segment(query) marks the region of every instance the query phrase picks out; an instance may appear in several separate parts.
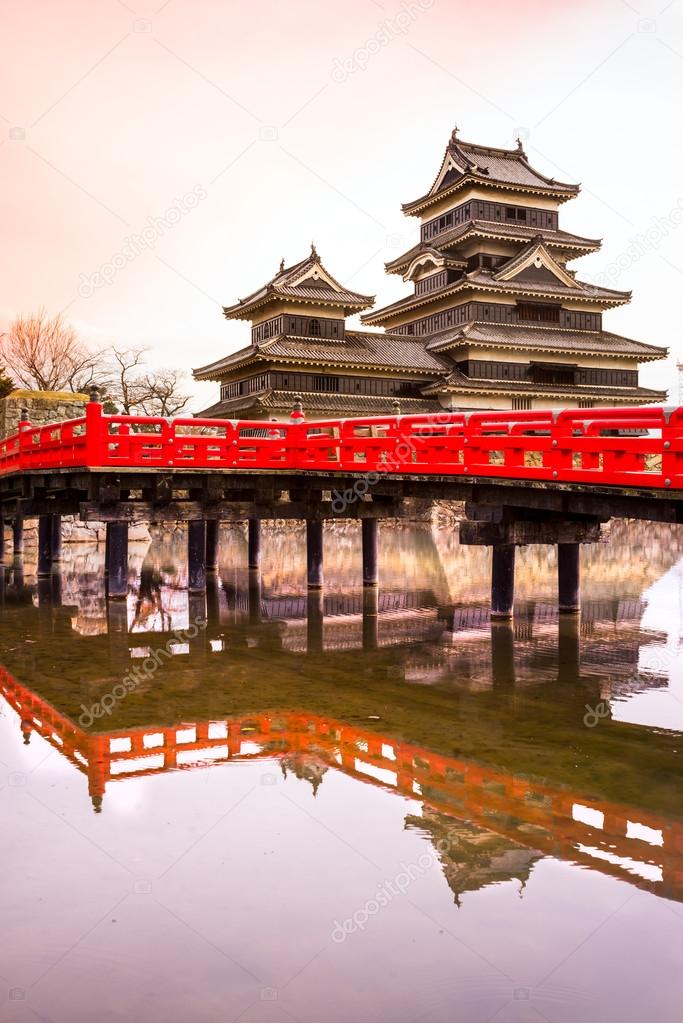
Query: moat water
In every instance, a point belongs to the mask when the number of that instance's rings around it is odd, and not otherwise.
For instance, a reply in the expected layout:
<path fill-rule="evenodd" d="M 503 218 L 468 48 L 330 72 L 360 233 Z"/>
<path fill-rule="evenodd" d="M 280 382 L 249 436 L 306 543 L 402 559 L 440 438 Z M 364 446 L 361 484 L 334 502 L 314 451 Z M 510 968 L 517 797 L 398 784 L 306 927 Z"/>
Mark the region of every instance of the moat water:
<path fill-rule="evenodd" d="M 357 526 L 325 534 L 325 590 L 306 598 L 304 534 L 288 529 L 264 532 L 261 574 L 246 571 L 246 536 L 236 528 L 221 535 L 221 565 L 204 598 L 188 598 L 182 535 L 131 546 L 131 592 L 127 603 L 105 603 L 102 547 L 68 544 L 60 572 L 38 584 L 29 551 L 23 564 L 7 562 L 0 583 L 0 860 L 1 866 L 0 1020 L 270 1023 L 364 1020 L 396 1023 L 679 1022 L 683 998 L 683 528 L 617 523 L 610 543 L 583 550 L 583 615 L 558 621 L 554 550 L 529 548 L 519 553 L 514 626 L 491 625 L 487 611 L 490 556 L 486 550 L 460 547 L 453 529 L 382 528 L 379 592 L 362 591 Z"/>

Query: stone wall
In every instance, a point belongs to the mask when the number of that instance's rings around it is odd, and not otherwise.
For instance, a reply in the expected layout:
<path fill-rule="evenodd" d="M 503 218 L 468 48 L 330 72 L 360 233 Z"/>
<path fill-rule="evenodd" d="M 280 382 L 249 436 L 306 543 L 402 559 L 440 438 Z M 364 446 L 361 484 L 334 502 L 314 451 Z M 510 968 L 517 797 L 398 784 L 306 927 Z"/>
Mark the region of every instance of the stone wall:
<path fill-rule="evenodd" d="M 42 425 L 68 419 L 78 418 L 82 416 L 88 399 L 87 395 L 78 393 L 16 390 L 0 400 L 0 439 L 16 433 L 22 408 L 28 409 L 28 418 L 33 425 Z"/>

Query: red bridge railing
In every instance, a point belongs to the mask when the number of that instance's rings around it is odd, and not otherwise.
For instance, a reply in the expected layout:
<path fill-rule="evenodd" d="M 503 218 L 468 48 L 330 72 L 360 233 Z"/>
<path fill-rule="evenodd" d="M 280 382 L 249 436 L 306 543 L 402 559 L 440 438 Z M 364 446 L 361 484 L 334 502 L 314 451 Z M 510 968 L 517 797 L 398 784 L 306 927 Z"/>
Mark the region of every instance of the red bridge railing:
<path fill-rule="evenodd" d="M 44 426 L 21 422 L 17 434 L 0 442 L 0 474 L 59 468 L 174 468 L 198 470 L 295 470 L 369 474 L 431 474 L 587 483 L 633 487 L 683 489 L 683 408 L 568 409 L 560 412 L 540 411 L 440 412 L 431 414 L 280 423 L 259 421 L 105 415 L 99 402 L 90 402 L 82 418 Z"/>

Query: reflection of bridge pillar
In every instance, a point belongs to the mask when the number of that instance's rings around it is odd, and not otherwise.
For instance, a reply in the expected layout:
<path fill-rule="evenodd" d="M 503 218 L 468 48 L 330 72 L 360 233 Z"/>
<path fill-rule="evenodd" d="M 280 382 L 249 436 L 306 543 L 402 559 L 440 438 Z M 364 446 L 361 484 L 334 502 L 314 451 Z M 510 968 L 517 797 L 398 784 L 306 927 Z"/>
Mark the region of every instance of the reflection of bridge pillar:
<path fill-rule="evenodd" d="M 50 577 L 51 599 L 53 606 L 57 607 L 61 607 L 62 603 L 62 592 L 63 580 L 61 571 L 58 569 L 52 572 Z"/>
<path fill-rule="evenodd" d="M 559 613 L 564 614 L 574 614 L 579 612 L 580 608 L 580 543 L 559 543 L 557 547 L 558 553 L 558 583 Z"/>
<path fill-rule="evenodd" d="M 365 519 L 361 519 L 362 532 L 362 564 L 363 584 L 366 587 L 378 585 L 378 519 Z"/>
<path fill-rule="evenodd" d="M 115 671 L 125 675 L 130 665 L 130 654 L 128 636 L 128 609 L 125 601 L 117 600 L 106 600 L 107 632 L 111 667 Z"/>
<path fill-rule="evenodd" d="M 309 589 L 307 597 L 307 650 L 309 654 L 322 652 L 324 647 L 324 610 L 322 589 Z"/>
<path fill-rule="evenodd" d="M 13 553 L 15 557 L 24 553 L 24 521 L 22 517 L 18 516 L 13 521 L 12 527 L 13 531 Z"/>
<path fill-rule="evenodd" d="M 511 619 L 513 614 L 514 592 L 515 554 L 515 547 L 511 544 L 493 544 L 492 549 L 491 602 L 491 619 Z"/>
<path fill-rule="evenodd" d="M 576 615 L 564 615 L 559 618 L 558 629 L 558 681 L 577 682 L 580 678 L 580 649 L 581 645 L 580 626 L 580 617 Z"/>
<path fill-rule="evenodd" d="M 362 646 L 364 651 L 372 651 L 378 648 L 378 616 L 379 592 L 376 586 L 368 585 L 363 592 L 362 625 Z"/>
<path fill-rule="evenodd" d="M 207 639 L 207 604 L 206 591 L 201 592 L 191 592 L 188 596 L 188 604 L 189 634 L 189 644 L 190 652 L 205 652 Z"/>
<path fill-rule="evenodd" d="M 188 536 L 187 540 L 188 552 L 188 589 L 190 593 L 203 592 L 206 588 L 206 522 L 202 519 L 188 521 Z"/>
<path fill-rule="evenodd" d="M 3 564 L 5 559 L 5 548 L 4 523 L 4 519 L 0 518 L 0 564 Z"/>
<path fill-rule="evenodd" d="M 515 680 L 514 649 L 514 630 L 510 619 L 494 620 L 491 623 L 492 680 L 494 688 L 502 688 L 514 686 Z"/>
<path fill-rule="evenodd" d="M 323 584 L 323 522 L 319 520 L 307 520 L 306 525 L 307 555 L 307 582 L 309 588 L 320 588 Z"/>
<path fill-rule="evenodd" d="M 206 554 L 205 559 L 207 572 L 213 573 L 217 570 L 218 560 L 218 548 L 219 528 L 220 524 L 218 519 L 206 519 Z"/>
<path fill-rule="evenodd" d="M 248 581 L 248 611 L 250 624 L 258 624 L 261 620 L 261 607 L 262 591 L 261 574 L 259 570 L 250 570 Z"/>
<path fill-rule="evenodd" d="M 259 569 L 261 562 L 261 522 L 257 519 L 248 519 L 248 569 Z"/>
<path fill-rule="evenodd" d="M 52 564 L 52 546 L 53 534 L 52 519 L 51 515 L 48 514 L 39 516 L 38 529 L 38 576 L 41 577 L 49 576 Z"/>
<path fill-rule="evenodd" d="M 124 521 L 112 521 L 106 523 L 106 532 L 107 540 L 106 547 L 107 573 L 107 596 L 114 599 L 125 598 L 128 592 L 128 523 Z"/>
<path fill-rule="evenodd" d="M 212 625 L 218 625 L 220 618 L 220 610 L 218 584 L 218 580 L 215 573 L 211 573 L 207 580 L 206 607 L 207 605 L 207 624 Z"/>
<path fill-rule="evenodd" d="M 52 543 L 52 563 L 62 561 L 62 520 L 60 514 L 53 513 L 51 516 Z"/>

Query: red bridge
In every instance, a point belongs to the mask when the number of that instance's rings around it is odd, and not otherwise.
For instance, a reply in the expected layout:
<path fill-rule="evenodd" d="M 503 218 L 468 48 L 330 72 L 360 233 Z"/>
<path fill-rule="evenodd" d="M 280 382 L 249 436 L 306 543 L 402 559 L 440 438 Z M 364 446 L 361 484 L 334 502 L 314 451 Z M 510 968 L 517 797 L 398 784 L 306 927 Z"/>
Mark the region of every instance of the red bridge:
<path fill-rule="evenodd" d="M 250 568 L 259 567 L 259 529 L 262 519 L 299 518 L 307 521 L 308 581 L 311 588 L 322 586 L 322 525 L 325 518 L 352 517 L 363 521 L 363 583 L 377 585 L 377 524 L 380 519 L 405 515 L 408 498 L 465 500 L 467 521 L 461 525 L 460 542 L 493 547 L 492 615 L 506 618 L 512 614 L 515 546 L 536 543 L 559 545 L 559 605 L 562 612 L 579 610 L 579 544 L 602 539 L 604 523 L 614 516 L 683 522 L 683 408 L 571 409 L 560 412 L 542 411 L 450 413 L 307 422 L 296 410 L 290 423 L 147 418 L 105 414 L 99 401 L 91 401 L 81 419 L 36 428 L 23 417 L 16 434 L 0 443 L 0 515 L 14 522 L 15 554 L 22 551 L 22 519 L 35 515 L 40 519 L 39 574 L 47 575 L 59 557 L 59 516 L 66 513 L 107 522 L 109 596 L 120 597 L 127 592 L 127 524 L 132 521 L 187 520 L 190 590 L 203 591 L 206 571 L 216 567 L 219 521 L 249 520 Z"/>

